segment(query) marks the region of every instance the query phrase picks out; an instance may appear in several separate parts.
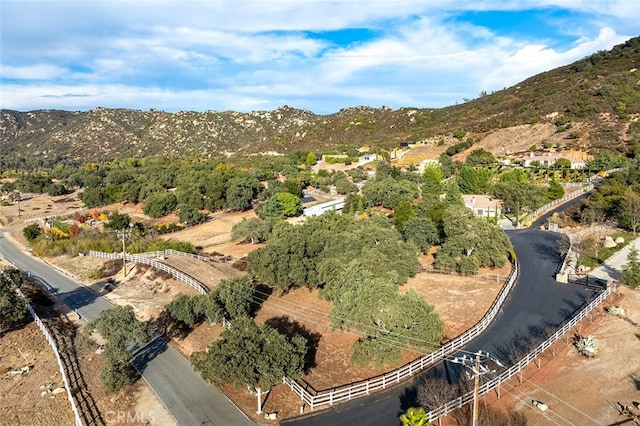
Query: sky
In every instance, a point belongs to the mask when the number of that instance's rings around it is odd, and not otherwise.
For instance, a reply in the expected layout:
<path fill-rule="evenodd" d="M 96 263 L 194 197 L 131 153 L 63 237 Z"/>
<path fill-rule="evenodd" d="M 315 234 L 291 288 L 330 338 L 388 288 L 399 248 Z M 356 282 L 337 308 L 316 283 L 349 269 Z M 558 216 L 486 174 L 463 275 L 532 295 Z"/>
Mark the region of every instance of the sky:
<path fill-rule="evenodd" d="M 88 110 L 95 107 L 197 111 L 266 111 L 286 105 L 327 115 L 352 106 L 441 108 L 509 87 L 534 75 L 570 63 L 640 35 L 640 0 L 325 0 L 163 0 L 0 0 L 0 108 L 24 111 L 39 109 Z"/>

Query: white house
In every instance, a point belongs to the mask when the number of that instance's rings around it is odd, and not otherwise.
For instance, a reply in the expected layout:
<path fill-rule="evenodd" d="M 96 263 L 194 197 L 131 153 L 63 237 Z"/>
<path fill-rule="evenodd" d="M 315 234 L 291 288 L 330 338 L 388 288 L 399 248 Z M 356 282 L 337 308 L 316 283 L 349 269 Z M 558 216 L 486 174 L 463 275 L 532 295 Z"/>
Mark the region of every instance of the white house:
<path fill-rule="evenodd" d="M 343 208 L 345 203 L 344 197 L 339 199 L 333 200 L 313 205 L 303 209 L 303 215 L 308 217 L 311 216 L 317 216 L 322 214 L 328 211 L 336 211 L 340 212 Z"/>
<path fill-rule="evenodd" d="M 583 169 L 586 165 L 585 160 L 573 158 L 565 156 L 559 155 L 553 155 L 549 154 L 547 155 L 535 156 L 532 152 L 528 157 L 524 159 L 524 166 L 527 167 L 531 166 L 533 162 L 537 162 L 543 167 L 552 167 L 556 162 L 558 160 L 563 158 L 570 161 L 571 165 L 571 169 Z"/>
<path fill-rule="evenodd" d="M 465 206 L 473 211 L 478 217 L 497 217 L 501 214 L 502 202 L 500 201 L 484 195 L 462 195 Z"/>
<path fill-rule="evenodd" d="M 372 162 L 377 160 L 377 154 L 373 153 L 368 153 L 360 156 L 358 161 L 358 165 L 362 165 L 367 163 Z"/>

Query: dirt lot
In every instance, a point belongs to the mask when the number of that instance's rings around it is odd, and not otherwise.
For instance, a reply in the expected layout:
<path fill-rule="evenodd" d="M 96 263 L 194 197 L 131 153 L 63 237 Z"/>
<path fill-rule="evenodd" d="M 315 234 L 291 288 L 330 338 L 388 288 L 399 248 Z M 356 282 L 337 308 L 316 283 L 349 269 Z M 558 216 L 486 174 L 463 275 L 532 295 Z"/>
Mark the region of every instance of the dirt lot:
<path fill-rule="evenodd" d="M 0 424 L 5 425 L 28 425 L 73 424 L 74 420 L 66 391 L 55 394 L 51 392 L 57 388 L 64 388 L 55 356 L 38 327 L 32 323 L 19 330 L 10 332 L 3 336 L 0 351 Z M 19 369 L 26 365 L 32 365 L 32 369 L 26 375 L 12 375 L 9 371 Z"/>

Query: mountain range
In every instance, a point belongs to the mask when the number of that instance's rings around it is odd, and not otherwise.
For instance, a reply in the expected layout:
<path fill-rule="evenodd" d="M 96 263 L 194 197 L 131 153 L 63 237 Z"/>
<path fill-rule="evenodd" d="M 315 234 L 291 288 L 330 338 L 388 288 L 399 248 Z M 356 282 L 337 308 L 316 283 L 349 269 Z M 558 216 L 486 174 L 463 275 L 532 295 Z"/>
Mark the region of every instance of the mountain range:
<path fill-rule="evenodd" d="M 148 111 L 98 108 L 86 111 L 39 110 L 26 112 L 0 109 L 0 168 L 49 166 L 59 162 L 85 162 L 131 157 L 164 156 L 229 157 L 271 153 L 284 154 L 297 151 L 338 151 L 365 145 L 389 149 L 403 142 L 422 141 L 443 145 L 458 142 L 461 134 L 476 143 L 500 134 L 495 145 L 505 149 L 518 138 L 525 138 L 532 131 L 515 134 L 508 129 L 544 128 L 567 148 L 584 151 L 603 149 L 626 151 L 629 145 L 640 143 L 640 37 L 635 37 L 607 51 L 600 51 L 571 64 L 536 75 L 514 86 L 491 93 L 483 93 L 477 98 L 444 108 L 423 108 L 405 107 L 394 110 L 387 107 L 374 108 L 367 106 L 349 107 L 328 115 L 317 115 L 310 111 L 283 106 L 273 111 L 235 112 L 201 112 L 185 111 L 170 113 L 153 109 Z"/>

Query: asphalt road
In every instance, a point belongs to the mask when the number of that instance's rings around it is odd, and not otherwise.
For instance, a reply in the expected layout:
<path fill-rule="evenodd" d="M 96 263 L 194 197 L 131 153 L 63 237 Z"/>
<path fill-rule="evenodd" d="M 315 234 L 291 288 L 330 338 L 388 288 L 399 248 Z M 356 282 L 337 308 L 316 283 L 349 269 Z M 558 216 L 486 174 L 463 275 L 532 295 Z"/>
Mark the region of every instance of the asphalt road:
<path fill-rule="evenodd" d="M 538 230 L 539 226 L 552 212 L 543 217 L 529 229 L 508 231 L 520 264 L 520 277 L 501 313 L 486 331 L 463 349 L 470 351 L 484 350 L 505 361 L 511 360 L 514 353 L 532 347 L 545 330 L 554 329 L 593 295 L 593 290 L 579 285 L 556 283 L 554 276 L 562 261 L 557 251 L 558 235 Z M 215 425 L 253 425 L 220 391 L 205 382 L 194 372 L 186 359 L 160 338 L 156 339 L 136 354 L 134 363 L 180 425 L 210 424 Z M 298 425 L 398 425 L 398 416 L 409 407 L 415 406 L 416 386 L 421 377 L 389 390 L 332 407 L 309 416 L 281 422 Z M 70 307 L 77 310 L 83 320 L 91 321 L 101 310 L 113 307 L 93 291 L 63 275 L 37 259 L 18 250 L 5 238 L 0 238 L 0 254 L 21 268 L 40 278 Z M 453 377 L 460 374 L 460 367 L 449 363 L 442 363 L 435 367 L 437 374 Z M 556 210 L 567 209 L 566 204 Z"/>
<path fill-rule="evenodd" d="M 485 332 L 469 343 L 463 350 L 475 352 L 481 349 L 510 364 L 518 353 L 534 347 L 546 330 L 554 330 L 589 299 L 594 297 L 594 291 L 581 285 L 556 283 L 554 277 L 563 260 L 556 249 L 559 235 L 538 229 L 554 211 L 563 210 L 584 197 L 580 197 L 543 216 L 528 229 L 507 231 L 515 250 L 520 266 L 520 275 L 517 283 L 503 306 L 503 310 Z M 376 426 L 398 425 L 398 416 L 408 408 L 416 405 L 416 385 L 425 374 L 454 378 L 461 374 L 461 366 L 444 361 L 414 380 L 387 391 L 378 393 L 329 408 L 309 416 L 281 422 L 283 424 L 325 426 L 349 425 Z"/>
<path fill-rule="evenodd" d="M 205 382 L 198 373 L 194 372 L 189 362 L 177 351 L 170 346 L 160 337 L 156 337 L 151 343 L 137 352 L 134 362 L 146 381 L 171 413 L 179 425 L 212 425 L 221 426 L 254 425 L 222 392 Z M 111 304 L 90 289 L 66 276 L 34 257 L 26 254 L 17 248 L 6 238 L 0 234 L 0 255 L 12 262 L 21 269 L 39 278 L 65 304 L 79 313 L 82 320 L 87 322 L 96 318 L 102 310 L 112 308 Z"/>

